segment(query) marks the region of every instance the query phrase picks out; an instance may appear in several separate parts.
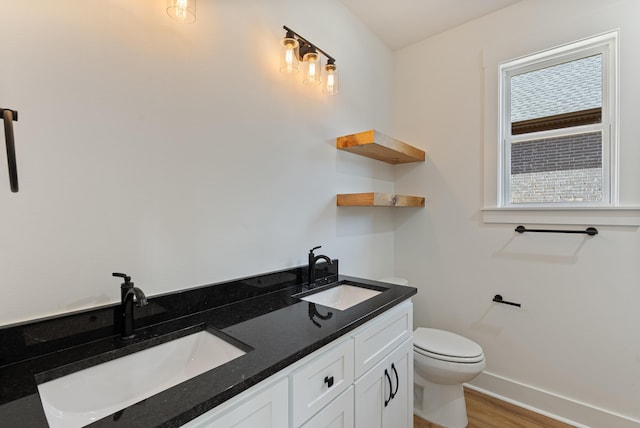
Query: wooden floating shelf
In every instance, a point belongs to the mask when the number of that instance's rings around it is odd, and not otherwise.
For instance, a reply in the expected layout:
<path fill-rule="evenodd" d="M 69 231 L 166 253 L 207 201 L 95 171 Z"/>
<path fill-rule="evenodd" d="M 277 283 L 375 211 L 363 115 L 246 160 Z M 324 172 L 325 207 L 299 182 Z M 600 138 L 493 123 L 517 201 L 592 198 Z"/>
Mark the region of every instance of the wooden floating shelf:
<path fill-rule="evenodd" d="M 382 193 L 369 192 L 367 193 L 345 194 L 337 194 L 337 206 L 355 206 L 378 207 L 425 207 L 425 197 L 401 195 Z"/>
<path fill-rule="evenodd" d="M 385 135 L 378 131 L 371 130 L 336 138 L 336 145 L 337 149 L 344 150 L 356 154 L 385 162 L 391 164 L 399 164 L 425 161 L 425 152 L 401 141 Z"/>

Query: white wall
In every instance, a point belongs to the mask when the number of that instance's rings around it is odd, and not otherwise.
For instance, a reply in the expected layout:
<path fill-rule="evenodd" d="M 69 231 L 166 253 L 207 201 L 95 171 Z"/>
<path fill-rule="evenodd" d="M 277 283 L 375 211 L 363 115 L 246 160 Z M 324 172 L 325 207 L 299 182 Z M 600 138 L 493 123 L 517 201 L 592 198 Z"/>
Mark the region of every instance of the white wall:
<path fill-rule="evenodd" d="M 640 233 L 637 228 L 602 226 L 596 238 L 568 235 L 515 235 L 514 224 L 486 224 L 482 223 L 485 115 L 484 98 L 483 50 L 538 50 L 617 28 L 621 29 L 621 168 L 623 201 L 638 203 L 640 123 L 637 118 L 640 113 L 640 64 L 638 53 L 640 2 L 633 0 L 525 0 L 512 6 L 396 52 L 394 127 L 397 136 L 425 149 L 429 158 L 424 168 L 398 167 L 396 181 L 398 188 L 426 192 L 427 208 L 418 212 L 399 212 L 396 218 L 396 275 L 408 278 L 420 290 L 414 301 L 416 326 L 435 326 L 463 334 L 484 346 L 488 370 L 475 381 L 476 386 L 589 426 L 640 426 Z M 522 309 L 491 303 L 492 297 L 499 292 L 506 299 L 522 303 Z"/>
<path fill-rule="evenodd" d="M 180 25 L 170 20 L 164 12 L 165 0 L 56 0 L 25 0 L 4 3 L 0 19 L 0 106 L 19 110 L 19 121 L 14 124 L 21 191 L 15 195 L 9 191 L 4 148 L 0 157 L 0 271 L 3 295 L 0 301 L 0 325 L 118 301 L 119 281 L 110 274 L 120 270 L 132 275 L 136 284 L 149 295 L 305 264 L 308 249 L 323 244 L 322 253 L 341 259 L 341 272 L 374 278 L 393 272 L 393 219 L 387 211 L 335 209 L 335 192 L 392 189 L 393 171 L 389 166 L 335 151 L 335 137 L 372 128 L 390 132 L 393 54 L 336 0 L 317 2 L 305 0 L 199 0 L 195 25 Z M 278 71 L 282 25 L 290 26 L 335 57 L 341 74 L 341 94 L 331 98 L 288 79 Z"/>

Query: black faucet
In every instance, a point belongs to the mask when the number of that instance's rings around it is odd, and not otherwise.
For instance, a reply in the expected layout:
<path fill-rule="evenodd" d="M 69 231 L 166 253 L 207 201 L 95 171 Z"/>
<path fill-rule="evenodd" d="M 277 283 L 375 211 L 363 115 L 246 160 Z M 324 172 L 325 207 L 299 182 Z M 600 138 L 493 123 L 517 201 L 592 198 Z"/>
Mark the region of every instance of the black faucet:
<path fill-rule="evenodd" d="M 320 259 L 324 259 L 328 264 L 332 264 L 332 260 L 328 256 L 324 255 L 315 255 L 314 251 L 321 248 L 321 246 L 318 246 L 311 249 L 309 253 L 308 260 L 308 287 L 312 289 L 315 285 L 315 279 L 316 271 L 315 273 L 316 266 L 316 262 Z"/>
<path fill-rule="evenodd" d="M 113 277 L 120 277 L 124 279 L 124 281 L 121 285 L 121 304 L 120 308 L 121 316 L 121 338 L 125 340 L 131 339 L 135 336 L 134 329 L 134 307 L 133 303 L 135 298 L 137 307 L 146 306 L 148 303 L 145 295 L 142 290 L 134 286 L 130 276 L 122 273 L 113 273 Z"/>

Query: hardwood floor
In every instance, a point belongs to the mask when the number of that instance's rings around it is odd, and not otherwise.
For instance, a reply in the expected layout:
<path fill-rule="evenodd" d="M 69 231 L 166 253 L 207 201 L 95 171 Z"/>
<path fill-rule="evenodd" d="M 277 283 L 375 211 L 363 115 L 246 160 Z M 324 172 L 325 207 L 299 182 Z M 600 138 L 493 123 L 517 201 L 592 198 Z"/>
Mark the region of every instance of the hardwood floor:
<path fill-rule="evenodd" d="M 465 388 L 465 399 L 467 407 L 467 415 L 469 423 L 466 428 L 572 428 L 572 426 L 547 417 L 473 390 Z M 414 415 L 414 428 L 442 428 L 438 425 L 432 424 Z"/>

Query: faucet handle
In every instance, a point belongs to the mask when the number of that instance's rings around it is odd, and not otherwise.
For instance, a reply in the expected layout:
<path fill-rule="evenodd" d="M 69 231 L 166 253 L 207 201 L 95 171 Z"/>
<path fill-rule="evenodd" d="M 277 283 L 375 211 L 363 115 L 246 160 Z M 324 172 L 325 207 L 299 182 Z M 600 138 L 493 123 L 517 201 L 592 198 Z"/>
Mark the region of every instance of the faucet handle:
<path fill-rule="evenodd" d="M 124 279 L 124 281 L 123 285 L 127 285 L 131 284 L 131 277 L 123 273 L 112 273 L 112 276 L 115 277 L 119 277 Z"/>
<path fill-rule="evenodd" d="M 314 251 L 323 247 L 319 246 L 317 246 L 315 247 L 310 250 L 310 254 L 313 254 Z"/>

